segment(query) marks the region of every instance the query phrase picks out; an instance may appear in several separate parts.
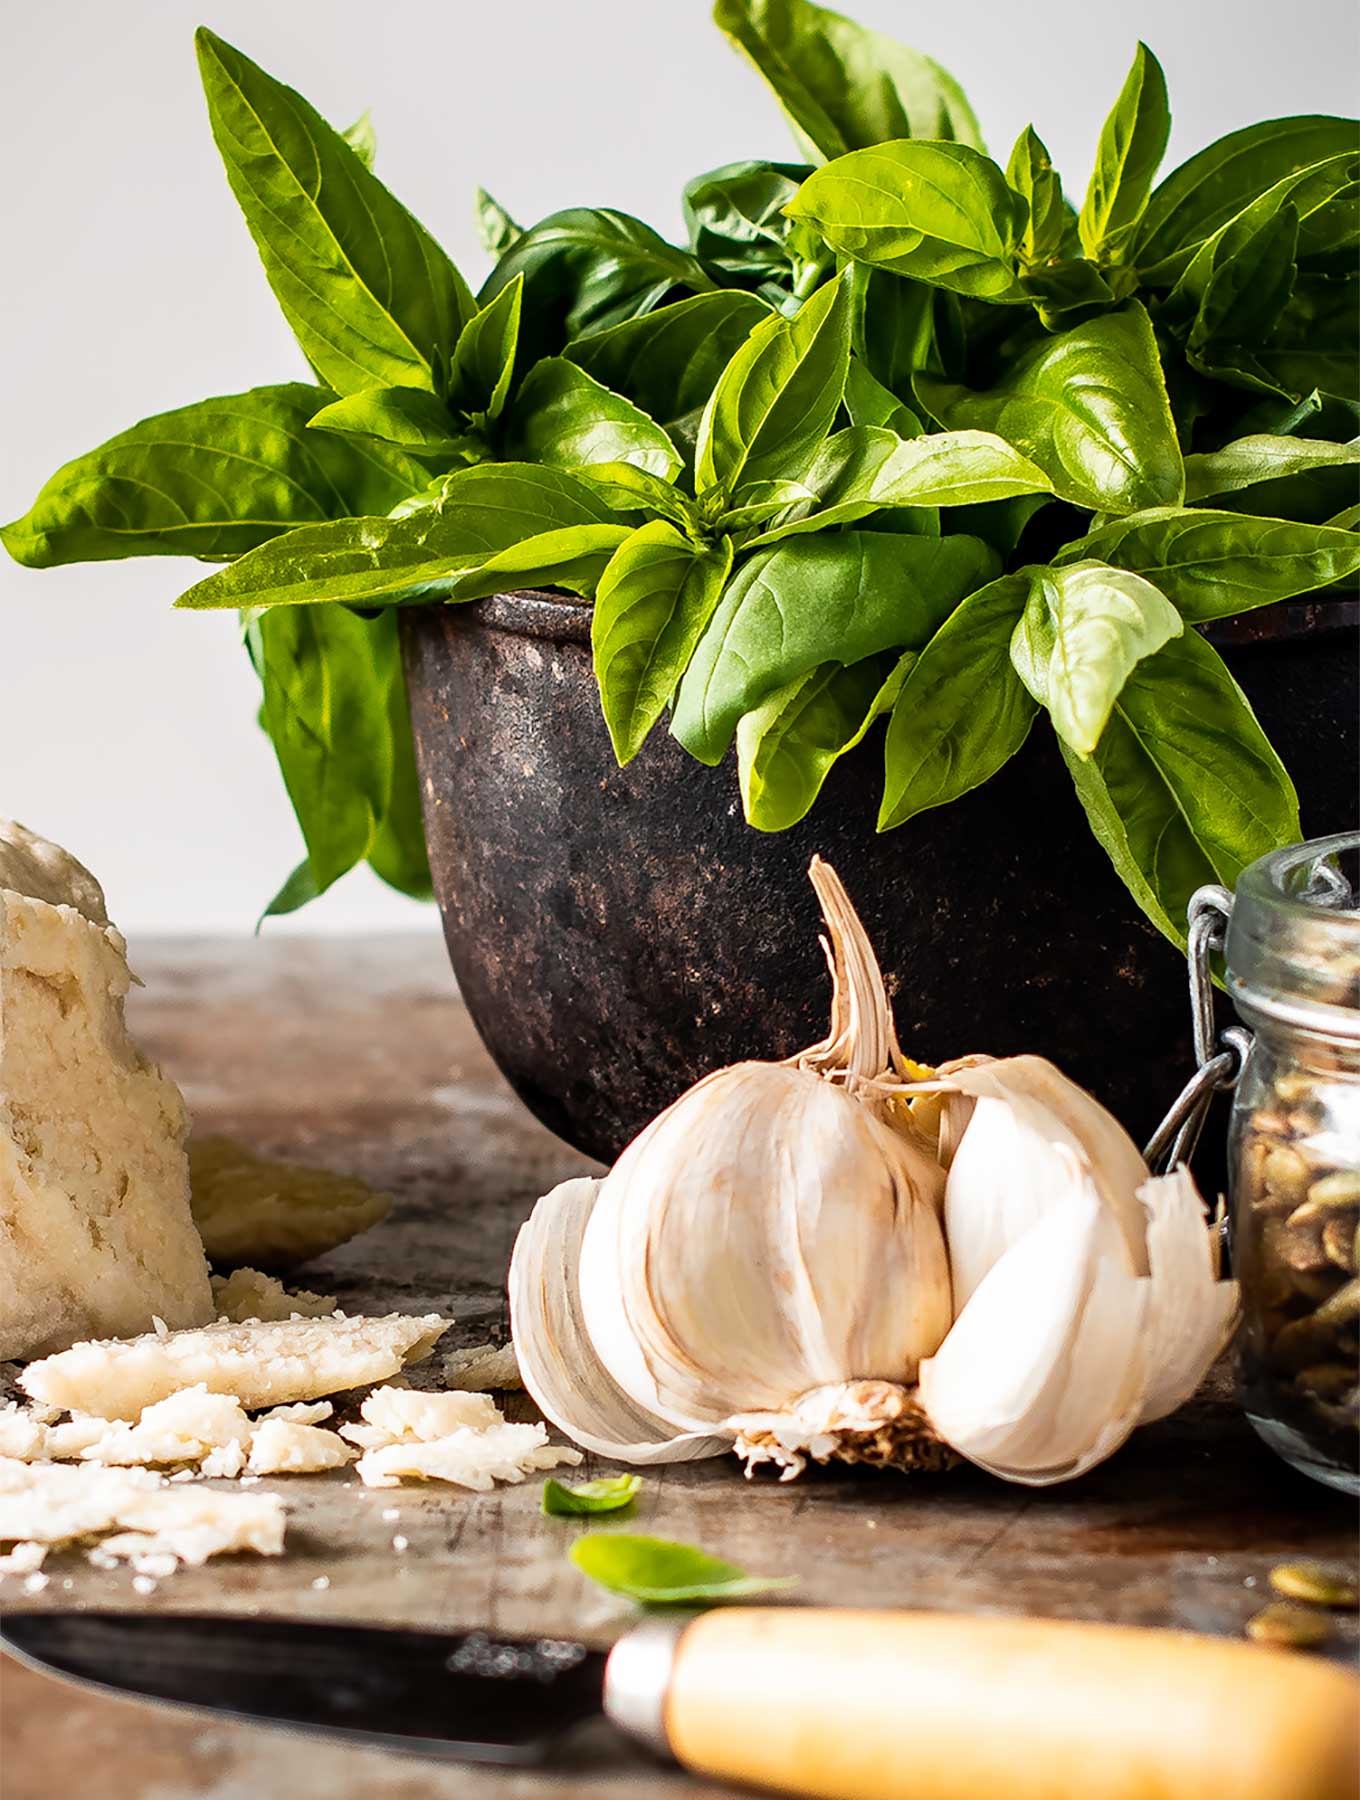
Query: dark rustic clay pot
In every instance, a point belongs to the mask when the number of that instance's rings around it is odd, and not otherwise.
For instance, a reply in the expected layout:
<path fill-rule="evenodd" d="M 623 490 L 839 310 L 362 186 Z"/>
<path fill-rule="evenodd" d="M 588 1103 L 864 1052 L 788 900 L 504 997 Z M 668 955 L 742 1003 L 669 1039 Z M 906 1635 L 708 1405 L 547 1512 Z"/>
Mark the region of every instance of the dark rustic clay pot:
<path fill-rule="evenodd" d="M 533 1113 L 567 1141 L 608 1161 L 655 1113 L 706 1072 L 744 1057 L 781 1058 L 824 1034 L 830 995 L 806 864 L 819 851 L 841 874 L 875 944 L 893 994 L 903 1048 L 925 1061 L 975 1051 L 1041 1051 L 1093 1089 L 1143 1140 L 1192 1066 L 1184 969 L 1180 956 L 1142 919 L 1093 838 L 1047 730 L 1036 729 L 1021 753 L 986 787 L 881 837 L 873 829 L 882 776 L 878 739 L 837 763 L 811 816 L 784 834 L 761 835 L 744 824 L 733 764 L 705 769 L 659 728 L 629 768 L 616 767 L 591 671 L 588 607 L 561 597 L 530 592 L 463 607 L 417 607 L 403 612 L 404 642 L 431 864 L 453 968 L 472 1017 L 495 1060 Z M 1308 836 L 1353 826 L 1358 773 L 1354 603 L 1333 602 L 1253 614 L 1216 638 L 1299 784 Z"/>

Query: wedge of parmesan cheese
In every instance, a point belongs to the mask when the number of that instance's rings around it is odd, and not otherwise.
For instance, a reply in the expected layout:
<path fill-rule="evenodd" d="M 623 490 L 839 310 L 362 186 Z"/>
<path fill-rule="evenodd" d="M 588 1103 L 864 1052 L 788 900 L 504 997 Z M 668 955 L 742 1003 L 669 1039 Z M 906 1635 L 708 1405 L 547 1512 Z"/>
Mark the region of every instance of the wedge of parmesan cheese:
<path fill-rule="evenodd" d="M 252 1433 L 247 1467 L 252 1473 L 263 1474 L 314 1472 L 345 1465 L 358 1454 L 336 1432 L 319 1427 L 275 1418 L 262 1421 Z"/>
<path fill-rule="evenodd" d="M 497 1391 L 522 1389 L 523 1385 L 513 1345 L 508 1343 L 501 1347 L 487 1343 L 453 1350 L 444 1358 L 442 1371 L 445 1382 L 450 1389 L 473 1391 Z"/>
<path fill-rule="evenodd" d="M 295 1317 L 322 1317 L 334 1313 L 339 1305 L 335 1297 L 316 1294 L 308 1290 L 289 1291 L 274 1277 L 252 1268 L 238 1268 L 228 1277 L 212 1277 L 212 1286 L 214 1305 L 218 1316 L 235 1323 L 284 1320 Z"/>
<path fill-rule="evenodd" d="M 360 1405 L 362 1424 L 341 1426 L 341 1435 L 366 1449 L 397 1443 L 434 1441 L 464 1427 L 479 1430 L 503 1422 L 502 1415 L 486 1394 L 463 1392 L 427 1392 L 386 1385 L 371 1392 Z"/>
<path fill-rule="evenodd" d="M 123 1003 L 131 980 L 122 937 L 107 919 L 99 884 L 73 858 L 11 822 L 0 822 L 0 1360 L 48 1354 L 93 1333 L 144 1332 L 156 1313 L 174 1326 L 191 1326 L 213 1316 L 207 1268 L 188 1205 L 187 1116 L 177 1088 L 143 1057 L 126 1032 Z"/>
<path fill-rule="evenodd" d="M 271 1271 L 289 1268 L 319 1255 L 378 1223 L 390 1211 L 391 1201 L 359 1179 L 309 1167 L 263 1160 L 227 1137 L 207 1136 L 189 1141 L 192 1212 L 211 1262 L 226 1268 L 246 1264 Z"/>
<path fill-rule="evenodd" d="M 149 1406 L 197 1383 L 214 1393 L 234 1395 L 249 1410 L 308 1400 L 389 1379 L 405 1365 L 425 1358 L 451 1322 L 437 1315 L 350 1318 L 339 1314 L 326 1318 L 240 1324 L 221 1321 L 198 1330 L 146 1335 L 128 1340 L 83 1343 L 27 1367 L 19 1383 L 30 1397 L 48 1405 L 109 1419 L 138 1420 Z"/>
<path fill-rule="evenodd" d="M 403 1441 L 367 1450 L 355 1467 L 365 1486 L 392 1487 L 406 1478 L 437 1480 L 479 1491 L 489 1491 L 497 1481 L 519 1483 L 531 1472 L 582 1461 L 581 1452 L 549 1444 L 544 1425 L 503 1422 L 479 1429 L 467 1427 L 431 1441 Z"/>

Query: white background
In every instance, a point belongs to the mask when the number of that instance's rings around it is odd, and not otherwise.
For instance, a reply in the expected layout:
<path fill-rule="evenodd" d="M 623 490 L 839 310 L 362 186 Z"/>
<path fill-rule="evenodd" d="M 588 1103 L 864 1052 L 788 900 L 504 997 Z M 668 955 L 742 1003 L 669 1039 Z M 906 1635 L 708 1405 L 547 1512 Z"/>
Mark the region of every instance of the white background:
<path fill-rule="evenodd" d="M 476 288 L 487 266 L 471 224 L 472 191 L 482 182 L 524 223 L 571 203 L 616 205 L 676 234 L 684 179 L 730 159 L 791 153 L 774 101 L 711 25 L 702 0 L 106 0 L 10 1 L 0 53 L 0 146 L 5 264 L 0 290 L 0 515 L 17 516 L 57 465 L 153 411 L 304 373 L 215 157 L 196 76 L 191 31 L 202 20 L 303 92 L 337 125 L 372 107 L 381 176 L 444 243 Z M 145 559 L 37 572 L 0 565 L 0 810 L 65 843 L 103 878 L 113 915 L 128 930 L 247 930 L 301 850 L 270 747 L 254 725 L 256 687 L 229 616 L 176 615 L 169 605 L 198 565 Z M 1223 132 L 1265 116 L 1353 107 L 1358 45 L 1351 0 L 950 0 L 856 0 L 856 17 L 925 48 L 961 77 L 998 158 L 1032 118 L 1079 201 L 1098 131 L 1141 34 L 1165 63 L 1175 119 L 1168 168 Z M 433 926 L 428 913 L 363 870 L 295 918 L 292 929 Z"/>

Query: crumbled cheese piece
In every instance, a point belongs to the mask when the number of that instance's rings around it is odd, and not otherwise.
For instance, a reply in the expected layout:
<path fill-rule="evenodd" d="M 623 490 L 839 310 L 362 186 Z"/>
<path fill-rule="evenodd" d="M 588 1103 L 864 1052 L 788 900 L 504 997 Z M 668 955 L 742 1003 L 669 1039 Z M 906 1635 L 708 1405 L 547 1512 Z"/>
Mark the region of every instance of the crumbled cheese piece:
<path fill-rule="evenodd" d="M 405 1552 L 409 1546 L 409 1540 L 405 1535 L 399 1534 L 395 1534 L 391 1541 L 391 1546 L 394 1552 L 400 1554 Z"/>
<path fill-rule="evenodd" d="M 335 1432 L 315 1426 L 273 1419 L 264 1421 L 256 1427 L 251 1440 L 248 1467 L 256 1474 L 312 1472 L 340 1466 L 352 1461 L 356 1454 Z"/>
<path fill-rule="evenodd" d="M 330 1587 L 330 1579 L 324 1575 L 315 1578 L 311 1581 L 310 1585 L 314 1590 L 323 1591 Z"/>
<path fill-rule="evenodd" d="M 162 1485 L 159 1475 L 140 1468 L 104 1469 L 86 1464 L 44 1463 L 27 1464 L 5 1459 L 0 1461 L 0 1542 L 35 1541 L 54 1545 L 99 1533 L 121 1522 L 121 1510 Z"/>
<path fill-rule="evenodd" d="M 179 1566 L 178 1558 L 168 1553 L 154 1553 L 135 1556 L 131 1559 L 131 1565 L 137 1573 L 157 1580 L 169 1577 L 176 1572 Z"/>
<path fill-rule="evenodd" d="M 207 1479 L 224 1478 L 233 1479 L 239 1476 L 246 1465 L 248 1447 L 246 1443 L 238 1441 L 210 1450 L 203 1458 L 199 1465 L 198 1474 Z"/>
<path fill-rule="evenodd" d="M 134 1576 L 131 1585 L 135 1592 L 145 1596 L 157 1591 L 158 1582 L 147 1576 L 139 1574 Z"/>
<path fill-rule="evenodd" d="M 438 1440 L 461 1428 L 481 1429 L 502 1422 L 502 1416 L 489 1396 L 479 1393 L 435 1393 L 419 1391 L 389 1385 L 376 1389 L 366 1397 L 360 1408 L 363 1424 L 341 1426 L 341 1435 L 364 1448 L 375 1448 L 394 1443 Z"/>
<path fill-rule="evenodd" d="M 337 1310 L 338 1302 L 334 1296 L 320 1295 L 307 1290 L 289 1291 L 274 1277 L 251 1268 L 239 1268 L 228 1277 L 212 1277 L 214 1303 L 218 1316 L 237 1323 L 286 1320 L 295 1317 L 320 1317 L 332 1314 Z"/>
<path fill-rule="evenodd" d="M 444 1358 L 442 1372 L 446 1387 L 455 1390 L 484 1391 L 522 1389 L 523 1385 L 513 1345 L 509 1344 L 500 1347 L 487 1343 L 454 1350 Z"/>
<path fill-rule="evenodd" d="M 23 1583 L 24 1591 L 29 1594 L 35 1594 L 41 1591 L 48 1585 L 50 1578 L 47 1574 L 35 1571 L 27 1576 Z"/>
<path fill-rule="evenodd" d="M 113 1466 L 171 1464 L 202 1461 L 212 1452 L 238 1450 L 250 1437 L 251 1427 L 239 1400 L 233 1395 L 211 1392 L 202 1384 L 181 1390 L 146 1408 L 135 1426 L 117 1420 L 107 1425 L 106 1434 L 80 1452 L 85 1459 Z M 208 1471 L 203 1472 L 237 1472 L 227 1469 Z"/>
<path fill-rule="evenodd" d="M 263 1160 L 228 1138 L 211 1136 L 191 1140 L 188 1151 L 191 1174 L 191 1206 L 211 1262 L 228 1267 L 247 1264 L 267 1270 L 284 1269 L 312 1259 L 378 1223 L 390 1211 L 391 1201 L 359 1179 L 313 1168 Z"/>
<path fill-rule="evenodd" d="M 466 1427 L 434 1441 L 404 1441 L 368 1450 L 355 1467 L 364 1484 L 373 1487 L 394 1486 L 406 1477 L 444 1481 L 478 1491 L 490 1490 L 496 1481 L 521 1482 L 529 1472 L 582 1461 L 580 1452 L 548 1444 L 546 1428 L 541 1424 L 502 1423 L 479 1429 Z"/>
<path fill-rule="evenodd" d="M 188 1205 L 187 1117 L 179 1092 L 138 1050 L 126 1032 L 123 1003 L 131 980 L 122 937 L 106 919 L 98 883 L 62 852 L 10 822 L 0 822 L 0 1360 L 49 1354 L 95 1332 L 128 1333 L 145 1330 L 157 1312 L 179 1327 L 212 1317 L 207 1268 Z"/>
<path fill-rule="evenodd" d="M 84 1343 L 28 1367 L 20 1380 L 26 1392 L 42 1402 L 115 1419 L 137 1419 L 147 1407 L 189 1385 L 199 1383 L 216 1393 L 235 1394 L 248 1409 L 311 1399 L 389 1378 L 408 1362 L 425 1358 L 450 1322 L 436 1315 L 417 1317 L 393 1314 L 376 1318 L 331 1317 L 248 1324 L 219 1323 L 158 1338 L 152 1334 L 129 1340 Z"/>
<path fill-rule="evenodd" d="M 50 1454 L 47 1448 L 48 1428 L 34 1419 L 29 1411 L 11 1402 L 0 1409 L 0 1456 L 27 1462 L 42 1459 Z"/>
<path fill-rule="evenodd" d="M 321 1401 L 312 1403 L 298 1403 L 276 1406 L 263 1414 L 263 1421 L 278 1420 L 301 1425 L 315 1425 L 330 1419 L 334 1413 L 334 1407 L 330 1402 Z"/>
<path fill-rule="evenodd" d="M 41 1569 L 49 1549 L 48 1544 L 32 1541 L 21 1541 L 7 1554 L 0 1557 L 0 1574 L 26 1575 Z"/>

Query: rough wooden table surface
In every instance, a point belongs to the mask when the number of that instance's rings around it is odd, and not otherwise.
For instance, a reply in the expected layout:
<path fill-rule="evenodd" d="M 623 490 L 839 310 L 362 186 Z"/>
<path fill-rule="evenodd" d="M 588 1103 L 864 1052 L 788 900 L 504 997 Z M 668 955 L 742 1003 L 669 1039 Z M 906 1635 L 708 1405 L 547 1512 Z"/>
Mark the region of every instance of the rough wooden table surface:
<path fill-rule="evenodd" d="M 145 985 L 131 1005 L 137 1032 L 184 1090 L 201 1129 L 231 1133 L 259 1150 L 358 1172 L 397 1196 L 393 1216 L 375 1232 L 308 1267 L 304 1285 L 336 1293 L 347 1310 L 447 1310 L 459 1322 L 450 1344 L 505 1334 L 504 1272 L 516 1228 L 542 1190 L 590 1166 L 532 1122 L 490 1064 L 456 998 L 437 933 L 406 938 L 167 941 L 133 946 Z M 1354 1558 L 1354 1505 L 1295 1476 L 1261 1447 L 1234 1408 L 1225 1375 L 1177 1417 L 1148 1429 L 1086 1479 L 1047 1491 L 1008 1487 L 968 1469 L 934 1477 L 817 1471 L 797 1484 L 745 1480 L 726 1460 L 651 1472 L 632 1528 L 696 1541 L 757 1571 L 800 1576 L 805 1600 L 1113 1620 L 1236 1635 L 1265 1597 L 1267 1570 L 1284 1557 Z M 270 1482 L 291 1504 L 287 1554 L 278 1560 L 245 1557 L 182 1571 L 145 1598 L 134 1593 L 127 1572 L 98 1572 L 74 1554 L 51 1559 L 49 1589 L 29 1600 L 10 1579 L 0 1589 L 5 1604 L 200 1609 L 581 1634 L 604 1644 L 632 1615 L 564 1561 L 573 1525 L 539 1515 L 537 1480 L 480 1495 L 439 1487 L 368 1491 L 343 1472 Z M 649 1765 L 599 1729 L 586 1731 L 550 1772 L 506 1774 L 358 1751 L 251 1727 L 215 1724 L 80 1692 L 7 1665 L 0 1680 L 0 1792 L 6 1800 L 349 1800 L 524 1800 L 712 1796 L 726 1792 Z M 1354 1656 L 1355 1621 L 1338 1620 L 1331 1653 Z M 589 1458 L 583 1476 L 608 1472 Z"/>

